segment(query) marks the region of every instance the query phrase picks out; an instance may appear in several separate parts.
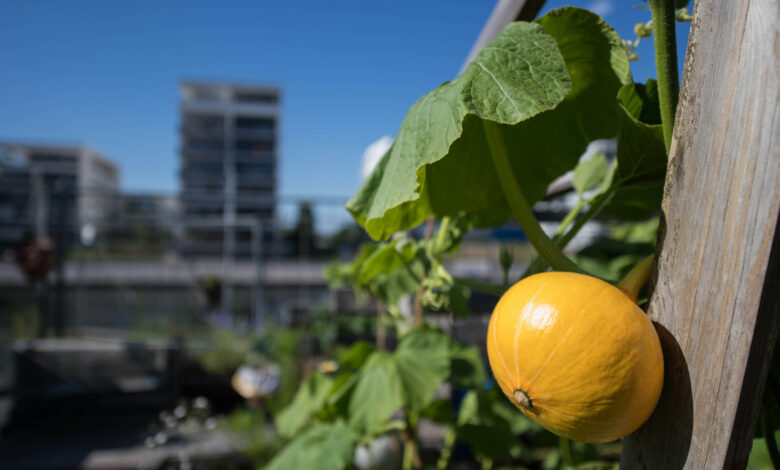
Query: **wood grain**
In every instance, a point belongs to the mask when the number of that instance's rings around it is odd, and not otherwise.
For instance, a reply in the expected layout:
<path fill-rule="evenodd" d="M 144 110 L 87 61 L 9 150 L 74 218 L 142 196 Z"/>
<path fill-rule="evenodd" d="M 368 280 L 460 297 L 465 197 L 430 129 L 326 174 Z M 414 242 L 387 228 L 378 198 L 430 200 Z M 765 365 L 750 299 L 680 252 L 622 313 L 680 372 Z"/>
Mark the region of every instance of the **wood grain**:
<path fill-rule="evenodd" d="M 745 467 L 780 316 L 780 276 L 778 272 L 780 184 L 780 0 L 696 0 L 666 183 L 655 282 L 648 313 L 658 326 L 664 345 L 666 371 L 664 391 L 656 411 L 642 428 L 625 439 L 621 467 L 629 469 L 709 469 Z"/>

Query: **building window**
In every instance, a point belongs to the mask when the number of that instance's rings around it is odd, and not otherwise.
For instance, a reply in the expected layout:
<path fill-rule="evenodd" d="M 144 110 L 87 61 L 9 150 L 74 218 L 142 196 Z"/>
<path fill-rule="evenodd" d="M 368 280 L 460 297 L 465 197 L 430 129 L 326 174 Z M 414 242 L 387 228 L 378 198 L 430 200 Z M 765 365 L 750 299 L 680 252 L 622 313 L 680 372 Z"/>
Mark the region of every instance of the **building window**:
<path fill-rule="evenodd" d="M 250 103 L 273 104 L 277 103 L 278 99 L 276 95 L 268 93 L 256 92 L 236 92 L 234 96 L 234 101 L 239 102 Z"/>
<path fill-rule="evenodd" d="M 270 118 L 237 117 L 235 120 L 235 127 L 240 130 L 267 131 L 273 131 L 275 128 L 275 120 Z"/>
<path fill-rule="evenodd" d="M 247 152 L 256 155 L 264 155 L 273 152 L 274 148 L 274 142 L 262 140 L 237 140 L 234 145 L 234 149 L 239 152 Z"/>
<path fill-rule="evenodd" d="M 209 176 L 213 175 L 217 176 L 221 176 L 223 169 L 223 164 L 220 162 L 210 163 L 212 162 L 193 162 L 186 165 L 185 170 L 189 175 L 198 175 Z"/>
<path fill-rule="evenodd" d="M 239 175 L 246 176 L 260 176 L 269 177 L 273 175 L 273 165 L 269 163 L 238 163 L 236 166 L 236 171 Z"/>
<path fill-rule="evenodd" d="M 221 151 L 224 149 L 223 140 L 203 139 L 189 139 L 186 143 L 186 148 L 190 150 L 197 151 Z"/>

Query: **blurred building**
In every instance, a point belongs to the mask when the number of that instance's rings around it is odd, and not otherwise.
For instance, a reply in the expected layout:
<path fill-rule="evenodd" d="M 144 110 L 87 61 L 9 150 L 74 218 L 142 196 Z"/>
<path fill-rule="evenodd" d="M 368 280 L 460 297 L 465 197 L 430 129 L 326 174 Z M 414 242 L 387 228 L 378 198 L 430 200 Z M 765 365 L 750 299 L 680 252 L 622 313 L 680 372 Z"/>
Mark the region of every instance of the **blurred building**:
<path fill-rule="evenodd" d="M 30 233 L 40 237 L 65 235 L 70 237 L 86 226 L 99 231 L 110 223 L 115 212 L 115 200 L 118 193 L 119 169 L 113 162 L 85 146 L 32 144 L 24 143 L 0 142 L 0 246 L 7 248 L 18 243 Z"/>
<path fill-rule="evenodd" d="M 182 254 L 198 256 L 248 256 L 261 250 L 267 256 L 275 238 L 275 211 L 278 159 L 278 133 L 280 113 L 280 89 L 269 86 L 186 81 L 180 84 L 181 144 L 180 148 L 181 166 L 181 201 L 183 220 Z"/>
<path fill-rule="evenodd" d="M 180 202 L 178 197 L 169 195 L 151 194 L 134 194 L 124 193 L 118 196 L 118 213 L 117 222 L 120 227 L 131 227 L 135 226 L 152 227 L 172 232 L 177 231 L 180 214 Z"/>

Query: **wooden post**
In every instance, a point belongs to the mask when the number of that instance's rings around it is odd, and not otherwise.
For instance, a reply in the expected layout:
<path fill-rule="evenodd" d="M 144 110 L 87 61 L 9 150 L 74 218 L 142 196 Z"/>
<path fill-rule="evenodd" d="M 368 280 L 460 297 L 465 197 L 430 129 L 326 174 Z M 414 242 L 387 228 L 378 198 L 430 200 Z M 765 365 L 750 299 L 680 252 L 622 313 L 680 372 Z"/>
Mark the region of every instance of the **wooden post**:
<path fill-rule="evenodd" d="M 647 424 L 625 439 L 621 467 L 628 469 L 744 469 L 750 449 L 780 315 L 780 231 L 778 225 L 780 194 L 780 0 L 697 0 L 689 43 L 665 189 L 655 285 L 650 299 L 649 315 L 657 324 L 665 354 L 665 384 L 660 402 Z"/>

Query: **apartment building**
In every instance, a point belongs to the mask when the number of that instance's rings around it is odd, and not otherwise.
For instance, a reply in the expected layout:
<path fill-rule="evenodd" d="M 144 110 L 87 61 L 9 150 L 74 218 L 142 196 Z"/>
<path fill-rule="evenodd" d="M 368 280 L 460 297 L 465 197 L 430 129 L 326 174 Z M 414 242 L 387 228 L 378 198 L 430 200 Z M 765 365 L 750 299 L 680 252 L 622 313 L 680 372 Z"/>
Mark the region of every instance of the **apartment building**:
<path fill-rule="evenodd" d="M 180 84 L 180 140 L 181 182 L 180 203 L 182 211 L 183 231 L 180 247 L 183 255 L 200 256 L 249 256 L 260 251 L 267 257 L 275 238 L 275 211 L 278 161 L 278 137 L 280 113 L 280 90 L 276 87 L 261 85 L 187 81 Z"/>
<path fill-rule="evenodd" d="M 8 248 L 22 241 L 26 236 L 33 235 L 40 237 L 65 235 L 71 239 L 86 225 L 90 225 L 99 232 L 108 227 L 115 212 L 115 202 L 119 187 L 119 169 L 112 161 L 86 146 L 76 145 L 57 145 L 30 143 L 0 142 L 0 247 Z"/>

